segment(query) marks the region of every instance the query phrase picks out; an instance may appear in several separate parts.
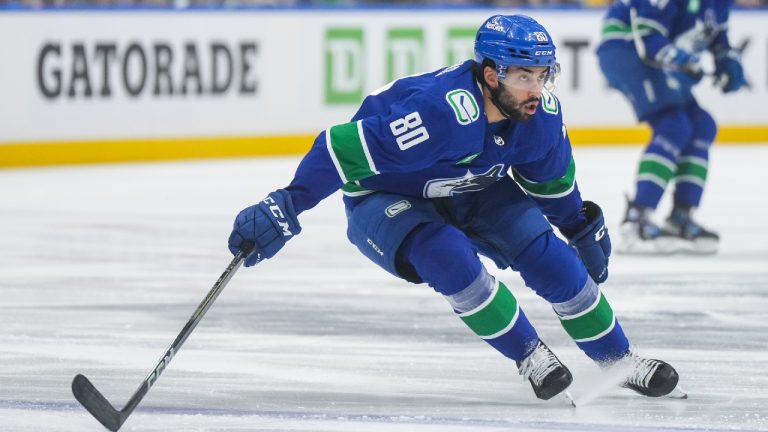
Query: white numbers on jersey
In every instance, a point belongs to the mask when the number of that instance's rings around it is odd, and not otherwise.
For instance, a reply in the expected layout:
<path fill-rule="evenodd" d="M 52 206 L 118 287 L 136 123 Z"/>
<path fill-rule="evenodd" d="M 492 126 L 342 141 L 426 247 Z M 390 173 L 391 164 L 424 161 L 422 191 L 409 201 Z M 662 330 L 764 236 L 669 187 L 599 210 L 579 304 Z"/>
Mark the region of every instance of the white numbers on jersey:
<path fill-rule="evenodd" d="M 396 138 L 396 141 L 401 150 L 405 150 L 429 139 L 429 135 L 426 129 L 422 124 L 422 121 L 418 112 L 414 112 L 405 116 L 390 123 L 390 128 L 393 134 Z"/>

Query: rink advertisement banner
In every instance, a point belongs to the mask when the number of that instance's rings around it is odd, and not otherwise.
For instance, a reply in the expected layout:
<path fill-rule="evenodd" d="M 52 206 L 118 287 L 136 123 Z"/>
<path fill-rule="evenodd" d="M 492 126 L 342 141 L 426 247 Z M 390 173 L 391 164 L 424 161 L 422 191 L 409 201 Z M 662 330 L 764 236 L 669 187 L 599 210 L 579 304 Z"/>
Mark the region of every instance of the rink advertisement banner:
<path fill-rule="evenodd" d="M 312 11 L 308 10 L 182 11 L 94 11 L 30 12 L 10 11 L 0 12 L 0 166 L 14 165 L 7 158 L 23 149 L 42 155 L 51 153 L 51 145 L 69 146 L 98 159 L 110 153 L 137 152 L 160 158 L 186 152 L 201 156 L 297 152 L 307 148 L 315 134 L 330 125 L 346 122 L 367 93 L 399 77 L 432 70 L 471 58 L 475 29 L 493 10 L 465 9 L 457 10 L 428 10 Z M 599 39 L 602 11 L 528 11 L 548 28 L 556 44 L 563 73 L 556 93 L 561 100 L 564 116 L 576 142 L 618 142 L 635 140 L 645 132 L 637 129 L 629 105 L 617 92 L 609 90 L 599 70 L 594 51 Z M 702 105 L 711 110 L 721 125 L 721 138 L 733 141 L 768 141 L 768 68 L 768 28 L 764 24 L 768 12 L 734 12 L 730 25 L 732 43 L 743 49 L 743 58 L 750 89 L 725 97 L 708 81 L 696 89 Z"/>

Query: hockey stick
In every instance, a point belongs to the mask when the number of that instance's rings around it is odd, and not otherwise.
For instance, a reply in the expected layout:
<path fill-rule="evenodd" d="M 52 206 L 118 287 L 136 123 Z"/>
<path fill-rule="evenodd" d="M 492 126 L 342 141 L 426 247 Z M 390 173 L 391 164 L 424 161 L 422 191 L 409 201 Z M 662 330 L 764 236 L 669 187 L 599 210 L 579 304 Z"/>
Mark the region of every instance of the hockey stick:
<path fill-rule="evenodd" d="M 119 429 L 141 401 L 205 314 L 230 280 L 253 248 L 253 244 L 248 244 L 236 255 L 197 308 L 181 331 L 123 408 L 119 410 L 115 409 L 85 376 L 81 374 L 75 376 L 72 383 L 72 391 L 75 397 L 98 421 L 108 429 L 114 432 Z"/>

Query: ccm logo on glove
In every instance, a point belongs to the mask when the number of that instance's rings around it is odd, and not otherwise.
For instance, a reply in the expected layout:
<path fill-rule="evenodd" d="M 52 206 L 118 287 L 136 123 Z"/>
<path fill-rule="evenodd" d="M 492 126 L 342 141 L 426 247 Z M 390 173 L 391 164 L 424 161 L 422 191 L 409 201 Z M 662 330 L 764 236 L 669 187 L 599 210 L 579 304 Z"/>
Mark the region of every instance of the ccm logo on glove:
<path fill-rule="evenodd" d="M 283 212 L 279 206 L 271 196 L 269 196 L 262 201 L 268 205 L 269 210 L 276 219 L 275 220 L 282 230 L 283 237 L 292 236 L 293 234 L 290 230 L 290 225 L 286 219 L 286 217 Z"/>
<path fill-rule="evenodd" d="M 604 225 L 600 227 L 598 231 L 595 235 L 595 241 L 597 242 L 601 240 L 604 237 L 606 233 L 606 229 L 605 225 Z"/>
<path fill-rule="evenodd" d="M 589 274 L 596 283 L 603 283 L 608 277 L 608 264 L 611 251 L 611 246 L 610 237 L 606 228 L 602 211 L 598 205 L 589 201 L 584 201 L 582 212 L 586 219 L 586 224 L 577 232 L 569 236 L 569 244 L 574 247 L 585 266 Z"/>
<path fill-rule="evenodd" d="M 254 244 L 252 251 L 245 260 L 245 266 L 252 266 L 263 260 L 273 257 L 290 239 L 299 234 L 301 230 L 290 194 L 285 189 L 278 189 L 256 204 L 241 211 L 236 218 L 229 240 L 229 249 L 235 255 L 242 249 L 244 244 Z"/>

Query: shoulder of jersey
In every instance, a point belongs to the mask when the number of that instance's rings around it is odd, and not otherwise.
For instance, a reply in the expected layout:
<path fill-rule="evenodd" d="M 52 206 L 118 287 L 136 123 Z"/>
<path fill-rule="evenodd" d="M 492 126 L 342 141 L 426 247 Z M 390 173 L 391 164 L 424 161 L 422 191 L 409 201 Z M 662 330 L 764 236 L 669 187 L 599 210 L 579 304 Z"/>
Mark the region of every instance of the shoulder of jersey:
<path fill-rule="evenodd" d="M 472 60 L 463 63 L 448 67 L 438 71 L 433 75 L 435 82 L 431 92 L 436 107 L 445 116 L 444 121 L 449 122 L 444 125 L 448 127 L 452 124 L 458 126 L 469 126 L 479 121 L 482 116 L 482 101 L 481 92 L 472 72 Z"/>

